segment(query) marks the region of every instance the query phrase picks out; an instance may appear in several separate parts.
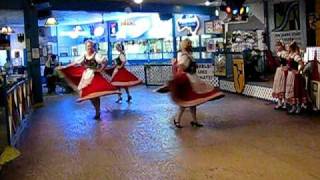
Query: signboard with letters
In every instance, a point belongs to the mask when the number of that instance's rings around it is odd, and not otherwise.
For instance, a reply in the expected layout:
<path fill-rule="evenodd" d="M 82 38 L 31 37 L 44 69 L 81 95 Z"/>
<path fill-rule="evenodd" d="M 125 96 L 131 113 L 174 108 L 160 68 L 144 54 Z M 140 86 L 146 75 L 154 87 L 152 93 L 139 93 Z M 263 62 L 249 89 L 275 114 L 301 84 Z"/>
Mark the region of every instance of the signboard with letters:
<path fill-rule="evenodd" d="M 176 14 L 175 17 L 175 28 L 176 36 L 178 36 L 197 35 L 204 34 L 205 32 L 205 22 L 210 20 L 210 16 L 195 14 Z"/>
<path fill-rule="evenodd" d="M 271 47 L 275 47 L 276 42 L 280 41 L 281 40 L 286 44 L 290 44 L 293 40 L 297 42 L 300 47 L 301 47 L 302 41 L 302 35 L 300 30 L 296 30 L 292 31 L 286 31 L 276 32 L 272 32 L 272 40 L 273 40 L 272 44 L 273 46 Z"/>
<path fill-rule="evenodd" d="M 197 74 L 199 78 L 203 80 L 212 84 L 213 84 L 214 78 L 215 77 L 214 74 L 215 69 L 213 65 L 210 63 L 200 63 L 202 64 L 197 64 Z"/>

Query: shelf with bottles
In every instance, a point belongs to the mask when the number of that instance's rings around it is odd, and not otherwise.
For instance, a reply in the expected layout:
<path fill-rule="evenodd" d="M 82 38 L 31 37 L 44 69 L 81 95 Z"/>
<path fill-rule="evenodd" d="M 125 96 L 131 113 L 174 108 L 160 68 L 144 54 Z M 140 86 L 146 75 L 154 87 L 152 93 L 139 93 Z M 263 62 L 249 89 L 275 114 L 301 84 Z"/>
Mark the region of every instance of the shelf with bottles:
<path fill-rule="evenodd" d="M 247 49 L 257 49 L 262 50 L 265 48 L 264 45 L 264 33 L 262 30 L 242 31 L 238 30 L 240 31 L 227 32 L 227 36 L 226 38 L 227 42 L 227 46 L 229 49 L 230 47 L 232 52 L 241 52 Z"/>

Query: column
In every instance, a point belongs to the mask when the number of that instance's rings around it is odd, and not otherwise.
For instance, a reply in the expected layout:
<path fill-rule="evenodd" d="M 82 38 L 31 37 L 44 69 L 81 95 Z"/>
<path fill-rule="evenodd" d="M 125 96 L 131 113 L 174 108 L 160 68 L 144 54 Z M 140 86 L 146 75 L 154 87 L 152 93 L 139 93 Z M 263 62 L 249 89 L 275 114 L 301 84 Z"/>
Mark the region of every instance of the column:
<path fill-rule="evenodd" d="M 177 48 L 176 33 L 175 28 L 176 30 L 176 25 L 175 20 L 176 22 L 175 17 L 175 16 L 173 13 L 172 18 L 172 30 L 173 46 L 173 57 L 176 58 L 177 58 L 177 53 L 178 49 Z"/>
<path fill-rule="evenodd" d="M 26 3 L 24 9 L 24 22 L 26 42 L 27 54 L 27 62 L 28 60 L 27 66 L 29 78 L 32 78 L 33 94 L 34 105 L 37 106 L 42 106 L 43 104 L 43 100 L 42 83 L 41 79 L 40 62 L 39 52 L 40 53 L 39 47 L 39 43 L 38 22 L 37 11 L 35 7 L 31 7 L 30 3 Z"/>
<path fill-rule="evenodd" d="M 316 46 L 320 46 L 320 21 L 319 19 L 316 23 Z M 316 0 L 316 6 L 315 6 L 316 8 L 315 12 L 320 12 L 320 0 Z M 319 13 L 318 15 L 320 15 Z"/>

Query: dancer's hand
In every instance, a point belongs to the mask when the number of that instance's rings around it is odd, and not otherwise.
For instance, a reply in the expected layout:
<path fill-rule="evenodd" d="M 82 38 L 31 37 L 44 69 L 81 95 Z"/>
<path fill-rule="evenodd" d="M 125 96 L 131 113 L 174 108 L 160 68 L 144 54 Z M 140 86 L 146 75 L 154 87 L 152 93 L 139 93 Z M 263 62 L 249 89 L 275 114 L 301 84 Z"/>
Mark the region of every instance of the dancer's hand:
<path fill-rule="evenodd" d="M 59 66 L 54 69 L 59 70 L 66 68 L 63 66 Z"/>

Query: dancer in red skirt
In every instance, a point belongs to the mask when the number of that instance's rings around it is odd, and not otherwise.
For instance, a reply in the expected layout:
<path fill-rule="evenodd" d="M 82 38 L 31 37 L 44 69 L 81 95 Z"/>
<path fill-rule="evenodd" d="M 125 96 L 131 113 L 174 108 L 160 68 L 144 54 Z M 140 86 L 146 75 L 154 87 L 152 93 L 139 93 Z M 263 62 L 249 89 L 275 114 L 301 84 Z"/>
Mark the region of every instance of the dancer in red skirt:
<path fill-rule="evenodd" d="M 111 79 L 111 84 L 119 88 L 119 89 L 124 88 L 127 94 L 127 102 L 129 102 L 132 100 L 132 96 L 130 95 L 129 88 L 130 87 L 138 85 L 142 83 L 143 82 L 125 68 L 126 60 L 127 62 L 126 57 L 124 49 L 124 46 L 121 44 L 117 44 L 116 47 L 117 51 L 120 53 L 118 57 L 114 60 L 114 67 L 110 69 L 110 68 L 105 70 L 109 75 L 112 74 Z M 120 103 L 122 103 L 122 98 L 120 93 L 117 101 L 115 102 Z"/>
<path fill-rule="evenodd" d="M 77 102 L 80 102 L 86 100 L 90 100 L 95 108 L 96 113 L 94 119 L 99 120 L 100 118 L 100 96 L 108 95 L 113 94 L 120 94 L 116 87 L 115 87 L 106 79 L 105 79 L 101 73 L 105 66 L 106 58 L 95 51 L 93 41 L 86 41 L 86 54 L 77 59 L 73 62 L 67 66 L 58 68 L 59 71 L 64 77 L 68 83 L 75 91 L 79 92 L 80 97 Z"/>
<path fill-rule="evenodd" d="M 193 121 L 190 123 L 194 127 L 202 127 L 203 125 L 198 122 L 196 116 L 196 107 L 201 104 L 205 103 L 208 101 L 224 97 L 224 94 L 220 90 L 201 80 L 196 74 L 196 64 L 192 55 L 192 44 L 191 40 L 187 39 L 181 42 L 181 53 L 179 53 L 177 60 L 173 65 L 178 67 L 172 69 L 175 71 L 173 80 L 169 81 L 168 85 L 160 88 L 158 92 L 164 92 L 168 89 L 171 93 L 172 100 L 178 105 L 179 105 L 180 109 L 174 121 L 174 125 L 178 128 L 182 128 L 181 123 L 180 125 L 182 115 L 185 110 L 188 106 L 190 109 Z"/>
<path fill-rule="evenodd" d="M 291 106 L 291 107 L 288 112 L 289 114 L 293 114 L 294 113 L 299 114 L 301 111 L 301 109 L 307 109 L 307 93 L 305 89 L 305 81 L 301 73 L 304 67 L 304 63 L 303 62 L 300 54 L 300 50 L 296 42 L 292 42 L 289 46 L 288 64 L 289 70 L 286 82 L 286 93 L 285 95 L 288 102 Z"/>
<path fill-rule="evenodd" d="M 286 109 L 285 91 L 286 87 L 286 81 L 288 72 L 287 59 L 289 54 L 285 47 L 285 44 L 282 42 L 280 41 L 276 43 L 276 48 L 277 56 L 279 57 L 280 67 L 277 68 L 276 71 L 273 84 L 273 89 L 272 96 L 275 98 L 277 98 L 277 105 L 273 108 L 277 110 L 280 109 Z"/>

